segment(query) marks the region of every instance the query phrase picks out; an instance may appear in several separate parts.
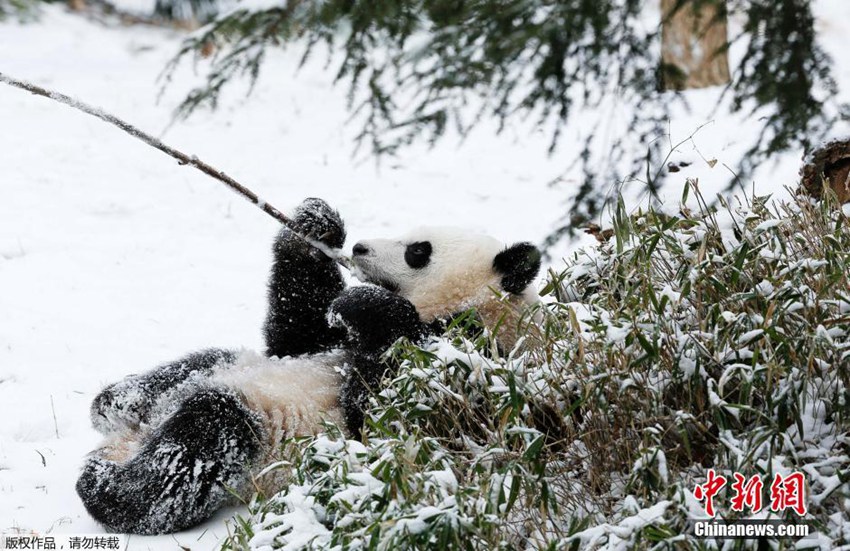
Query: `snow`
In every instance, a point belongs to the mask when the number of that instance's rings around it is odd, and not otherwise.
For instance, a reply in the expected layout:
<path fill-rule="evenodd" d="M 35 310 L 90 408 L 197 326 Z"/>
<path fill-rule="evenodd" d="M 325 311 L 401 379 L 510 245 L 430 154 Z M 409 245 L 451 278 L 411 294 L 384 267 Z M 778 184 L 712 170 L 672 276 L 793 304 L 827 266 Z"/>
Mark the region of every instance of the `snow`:
<path fill-rule="evenodd" d="M 766 297 L 770 295 L 774 292 L 775 288 L 770 282 L 766 280 L 762 280 L 761 282 L 757 284 L 755 288 L 757 292 L 761 295 Z"/>
<path fill-rule="evenodd" d="M 88 416 L 90 401 L 103 385 L 206 346 L 260 348 L 270 247 L 279 224 L 219 183 L 98 120 L 41 97 L 2 85 L 0 95 L 0 249 L 0 421 L 0 530 L 88 533 L 103 531 L 86 513 L 73 488 L 83 459 L 101 441 Z M 171 111 L 195 78 L 189 67 L 176 78 L 180 84 L 157 104 L 158 74 L 180 45 L 180 33 L 147 28 L 108 28 L 49 5 L 40 24 L 23 26 L 10 22 L 0 24 L 0 67 L 4 73 L 58 90 L 115 114 L 188 154 L 209 162 L 251 188 L 266 202 L 286 211 L 308 196 L 321 196 L 341 211 L 348 224 L 349 242 L 408 231 L 413 220 L 471 226 L 505 240 L 541 240 L 557 217 L 561 192 L 542 185 L 532 194 L 525 190 L 533 183 L 550 179 L 562 163 L 545 158 L 546 140 L 523 137 L 499 139 L 484 135 L 463 145 L 451 142 L 425 155 L 421 149 L 377 165 L 352 156 L 354 127 L 346 126 L 345 89 L 332 87 L 320 67 L 296 73 L 299 51 L 271 57 L 281 67 L 260 83 L 247 103 L 235 94 L 219 113 L 204 113 L 169 128 Z M 234 509 L 229 508 L 201 527 L 175 536 L 179 543 L 193 549 L 215 548 Z M 170 537 L 130 537 L 130 549 L 175 545 Z"/>
<path fill-rule="evenodd" d="M 774 219 L 776 220 L 768 220 L 761 223 L 757 225 L 754 229 L 755 232 L 761 232 L 770 229 L 778 227 L 782 224 L 782 220 Z"/>
<path fill-rule="evenodd" d="M 220 184 L 99 120 L 41 97 L 0 85 L 0 337 L 0 532 L 95 533 L 103 531 L 86 513 L 73 488 L 83 457 L 101 441 L 89 420 L 89 403 L 103 385 L 206 346 L 260 349 L 270 248 L 278 223 Z M 332 86 L 320 63 L 297 72 L 300 50 L 269 53 L 269 67 L 245 102 L 238 87 L 226 94 L 220 110 L 171 124 L 171 111 L 199 76 L 184 65 L 159 103 L 157 77 L 184 37 L 179 32 L 143 27 L 111 27 L 70 14 L 58 5 L 47 7 L 39 24 L 0 23 L 0 71 L 65 93 L 124 119 L 186 153 L 225 171 L 263 197 L 259 204 L 289 210 L 305 197 L 318 195 L 340 210 L 348 225 L 348 242 L 406 232 L 415 220 L 434 225 L 463 225 L 507 241 L 542 241 L 563 214 L 564 199 L 580 179 L 575 171 L 548 187 L 569 163 L 577 133 L 568 131 L 557 155 L 547 158 L 548 137 L 513 126 L 498 136 L 485 124 L 462 143 L 451 135 L 432 150 L 417 146 L 379 164 L 352 154 L 356 127 L 346 125 L 346 89 Z M 670 160 L 719 159 L 721 163 L 695 162 L 678 173 L 661 195 L 675 209 L 685 178 L 697 178 L 707 198 L 728 182 L 723 163 L 732 164 L 759 126 L 712 112 L 718 89 L 689 92 L 690 110 L 671 124 L 673 144 L 710 119 L 715 120 L 672 155 Z M 181 546 L 195 550 L 214 549 L 226 534 L 225 520 L 244 509 L 230 507 L 197 528 L 171 536 L 128 538 L 129 550 Z M 820 0 L 815 6 L 826 49 L 839 54 L 846 34 L 847 8 L 843 0 Z M 783 194 L 783 185 L 794 183 L 801 152 L 793 151 L 776 159 L 754 178 L 757 192 Z M 284 519 L 300 539 L 325 536 L 303 493 L 291 492 L 293 514 Z M 623 524 L 623 537 L 660 515 L 668 504 L 658 504 Z M 836 54 L 835 74 L 845 96 L 850 92 L 850 61 Z M 433 471 L 433 481 L 448 488 L 458 483 L 450 471 Z M 573 303 L 579 325 L 586 331 L 586 305 Z M 609 327 L 608 339 L 622 341 L 629 328 Z M 362 480 L 362 491 L 372 491 L 372 481 Z M 579 536 L 584 543 L 593 542 L 593 533 Z M 407 529 L 428 516 L 424 510 Z M 683 370 L 696 369 L 683 357 Z"/>
<path fill-rule="evenodd" d="M 738 339 L 739 344 L 748 344 L 760 337 L 764 334 L 764 329 L 756 329 L 747 332 L 741 335 Z"/>
<path fill-rule="evenodd" d="M 624 550 L 632 548 L 630 536 L 641 529 L 662 519 L 667 508 L 671 506 L 671 501 L 662 501 L 648 508 L 642 509 L 634 515 L 626 518 L 619 525 L 602 524 L 579 532 L 568 539 L 581 542 L 581 548 L 605 549 L 610 550 Z"/>
<path fill-rule="evenodd" d="M 353 484 L 346 489 L 334 495 L 330 500 L 332 503 L 338 501 L 346 503 L 355 503 L 366 495 L 380 493 L 384 488 L 384 484 L 368 473 L 351 473 L 347 476 Z"/>
<path fill-rule="evenodd" d="M 330 531 L 319 521 L 314 510 L 315 498 L 305 494 L 302 487 L 294 485 L 282 500 L 287 506 L 290 512 L 280 515 L 269 515 L 264 522 L 266 529 L 256 532 L 250 541 L 251 547 L 258 550 L 269 550 L 274 549 L 293 550 L 302 549 L 313 543 L 326 543 L 330 538 Z M 281 548 L 277 539 L 282 532 L 288 532 L 287 542 Z"/>

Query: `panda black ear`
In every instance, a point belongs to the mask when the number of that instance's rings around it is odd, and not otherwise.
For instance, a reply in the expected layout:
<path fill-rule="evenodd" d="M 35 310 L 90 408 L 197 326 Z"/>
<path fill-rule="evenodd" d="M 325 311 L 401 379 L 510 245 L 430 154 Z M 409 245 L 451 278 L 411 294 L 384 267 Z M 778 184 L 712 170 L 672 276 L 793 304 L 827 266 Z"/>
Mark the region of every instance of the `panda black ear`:
<path fill-rule="evenodd" d="M 504 291 L 516 294 L 520 293 L 536 278 L 541 266 L 541 253 L 535 246 L 527 242 L 523 242 L 512 245 L 495 256 L 493 263 L 494 270 L 503 276 L 501 284 Z"/>

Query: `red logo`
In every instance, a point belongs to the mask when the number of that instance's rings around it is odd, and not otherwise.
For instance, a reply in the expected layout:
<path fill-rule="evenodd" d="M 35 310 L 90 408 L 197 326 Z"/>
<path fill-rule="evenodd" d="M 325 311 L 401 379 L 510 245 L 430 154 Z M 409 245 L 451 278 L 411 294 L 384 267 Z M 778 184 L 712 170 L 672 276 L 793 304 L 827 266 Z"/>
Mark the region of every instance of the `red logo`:
<path fill-rule="evenodd" d="M 713 499 L 718 492 L 726 485 L 726 478 L 721 475 L 716 475 L 714 469 L 709 469 L 707 473 L 707 480 L 705 484 L 701 485 L 697 485 L 694 491 L 694 495 L 697 500 L 701 501 L 705 500 L 705 511 L 709 516 L 714 517 L 715 513 Z"/>
<path fill-rule="evenodd" d="M 745 506 L 755 513 L 759 512 L 762 508 L 762 495 L 763 483 L 760 475 L 755 475 L 748 480 L 742 475 L 736 472 L 734 475 L 735 481 L 732 485 L 732 489 L 736 493 L 732 499 L 732 511 L 744 511 Z"/>
<path fill-rule="evenodd" d="M 805 502 L 805 480 L 802 473 L 798 472 L 794 472 L 784 478 L 780 473 L 776 473 L 770 487 L 771 501 L 771 510 L 777 512 L 790 508 L 794 510 L 799 516 L 805 516 L 807 509 Z"/>
<path fill-rule="evenodd" d="M 770 509 L 774 512 L 781 512 L 791 508 L 798 516 L 805 516 L 807 512 L 805 500 L 805 479 L 802 472 L 794 472 L 786 476 L 776 473 L 770 486 Z M 748 508 L 752 513 L 758 513 L 763 507 L 763 496 L 764 484 L 761 475 L 755 475 L 748 479 L 742 474 L 734 472 L 734 482 L 730 485 L 734 493 L 731 502 L 731 510 L 741 512 Z M 708 469 L 706 482 L 695 487 L 693 494 L 696 499 L 704 503 L 705 514 L 713 518 L 716 514 L 714 499 L 726 485 L 727 478 L 716 473 L 714 469 Z"/>

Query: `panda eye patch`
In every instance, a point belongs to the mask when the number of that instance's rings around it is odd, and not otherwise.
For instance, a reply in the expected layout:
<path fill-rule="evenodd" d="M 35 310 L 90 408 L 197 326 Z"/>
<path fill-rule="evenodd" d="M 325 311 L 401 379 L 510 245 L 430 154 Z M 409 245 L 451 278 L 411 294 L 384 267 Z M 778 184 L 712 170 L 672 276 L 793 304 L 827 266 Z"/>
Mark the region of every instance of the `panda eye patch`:
<path fill-rule="evenodd" d="M 432 246 L 428 241 L 409 244 L 406 248 L 404 257 L 407 264 L 414 269 L 419 269 L 424 267 L 429 263 L 432 250 Z"/>

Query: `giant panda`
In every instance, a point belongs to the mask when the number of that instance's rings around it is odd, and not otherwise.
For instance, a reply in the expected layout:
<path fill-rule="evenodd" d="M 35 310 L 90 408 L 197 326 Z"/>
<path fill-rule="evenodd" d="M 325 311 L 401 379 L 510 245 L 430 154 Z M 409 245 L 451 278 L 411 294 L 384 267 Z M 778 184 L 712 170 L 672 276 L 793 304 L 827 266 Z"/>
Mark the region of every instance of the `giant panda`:
<path fill-rule="evenodd" d="M 346 288 L 339 266 L 328 252 L 342 249 L 346 232 L 339 214 L 320 199 L 306 199 L 293 214 L 294 229 L 321 246 L 314 246 L 285 227 L 274 241 L 265 332 L 266 354 L 216 349 L 200 351 L 140 375 L 132 375 L 101 390 L 91 405 L 92 424 L 107 437 L 101 447 L 87 457 L 75 488 L 91 516 L 113 532 L 156 534 L 182 530 L 201 522 L 236 496 L 249 497 L 258 487 L 268 493 L 279 491 L 287 481 L 268 476 L 256 477 L 260 469 L 276 458 L 283 438 L 321 432 L 324 420 L 335 423 L 353 437 L 358 437 L 370 393 L 377 389 L 389 365 L 383 353 L 402 336 L 416 342 L 441 331 L 453 316 L 474 308 L 485 326 L 505 328 L 497 336 L 502 347 L 511 347 L 516 339 L 516 322 L 521 308 L 537 300 L 532 284 L 540 268 L 540 252 L 528 242 L 507 247 L 493 238 L 450 228 L 420 228 L 399 239 L 377 239 L 358 242 L 352 249 L 353 274 L 367 285 Z"/>

